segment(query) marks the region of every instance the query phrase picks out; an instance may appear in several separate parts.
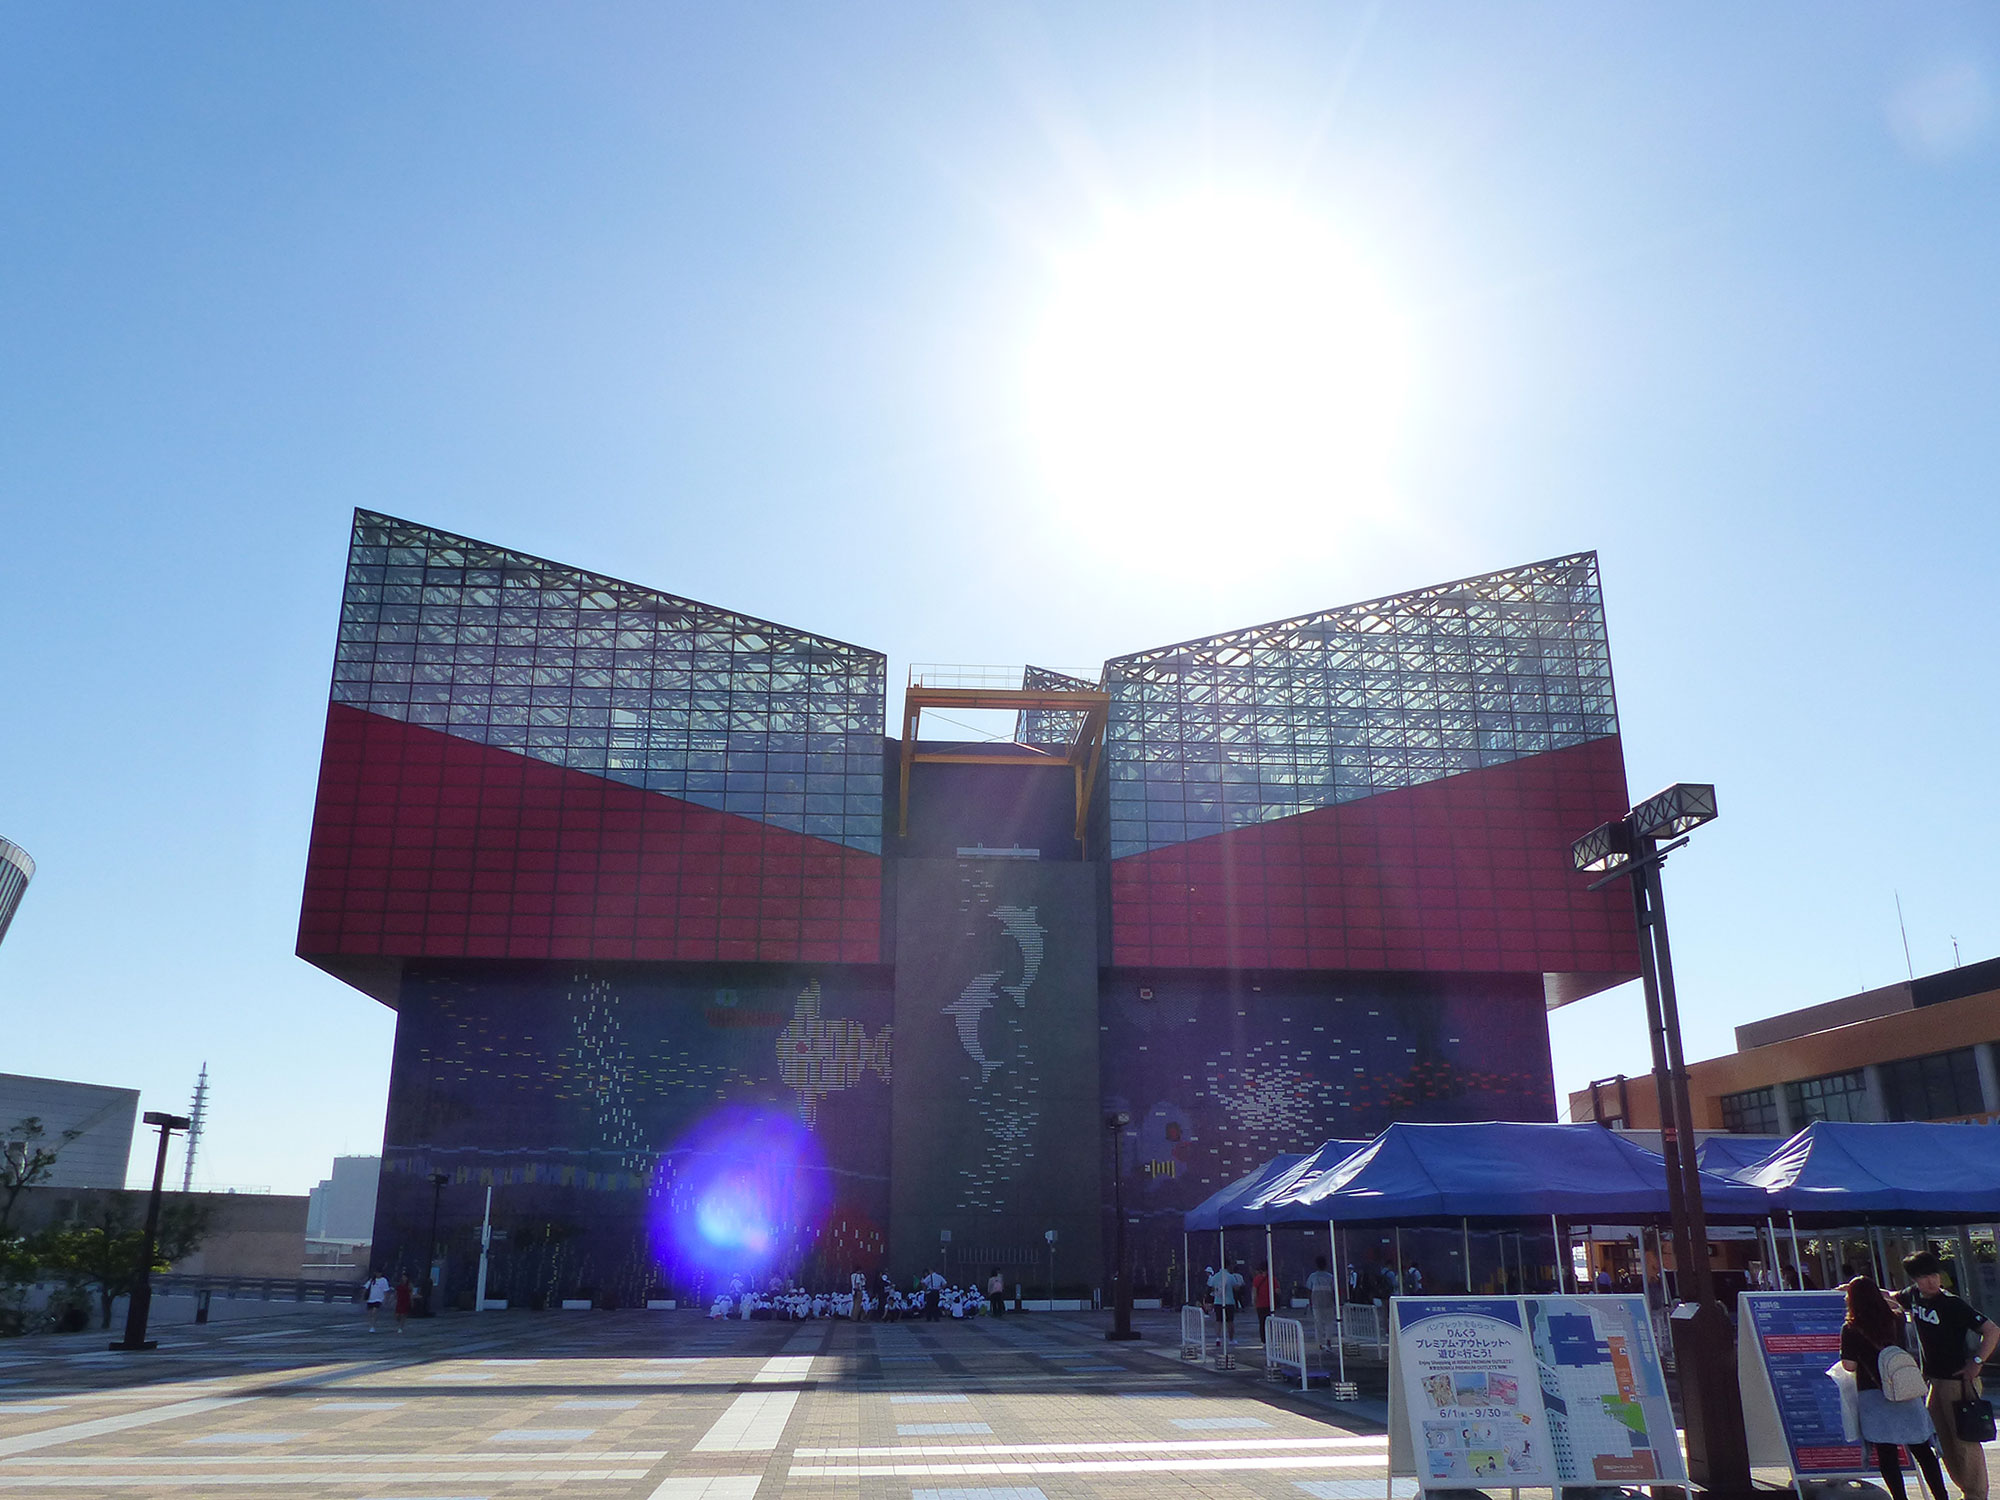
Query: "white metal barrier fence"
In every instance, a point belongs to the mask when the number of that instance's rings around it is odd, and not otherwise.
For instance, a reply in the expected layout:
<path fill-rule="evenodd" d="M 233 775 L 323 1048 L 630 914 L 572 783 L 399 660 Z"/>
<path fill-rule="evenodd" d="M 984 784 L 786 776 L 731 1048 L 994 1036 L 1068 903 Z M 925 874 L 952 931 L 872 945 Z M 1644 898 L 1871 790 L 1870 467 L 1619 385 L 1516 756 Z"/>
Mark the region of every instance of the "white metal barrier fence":
<path fill-rule="evenodd" d="M 1181 1334 L 1180 1358 L 1185 1361 L 1199 1362 L 1205 1357 L 1207 1344 L 1207 1320 L 1205 1311 L 1201 1306 L 1189 1305 L 1182 1307 L 1180 1316 Z"/>
<path fill-rule="evenodd" d="M 1273 1316 L 1266 1320 L 1264 1334 L 1266 1379 L 1278 1380 L 1283 1370 L 1289 1368 L 1297 1371 L 1302 1391 L 1308 1389 L 1308 1376 L 1305 1335 L 1302 1323 L 1297 1319 Z"/>
<path fill-rule="evenodd" d="M 1347 1345 L 1369 1345 L 1384 1359 L 1387 1351 L 1385 1310 L 1380 1305 L 1349 1303 L 1342 1308 L 1342 1338 Z"/>

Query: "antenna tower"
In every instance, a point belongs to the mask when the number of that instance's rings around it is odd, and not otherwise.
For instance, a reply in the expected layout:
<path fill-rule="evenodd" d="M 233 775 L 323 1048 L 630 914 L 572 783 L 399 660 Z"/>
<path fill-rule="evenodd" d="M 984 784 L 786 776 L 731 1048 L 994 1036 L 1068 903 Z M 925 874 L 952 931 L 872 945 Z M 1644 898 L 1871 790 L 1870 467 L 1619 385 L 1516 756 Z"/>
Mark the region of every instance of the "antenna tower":
<path fill-rule="evenodd" d="M 182 1189 L 184 1193 L 191 1191 L 193 1172 L 205 1119 L 206 1096 L 208 1084 L 206 1062 L 204 1061 L 194 1090 L 185 1142 L 184 1167 Z"/>

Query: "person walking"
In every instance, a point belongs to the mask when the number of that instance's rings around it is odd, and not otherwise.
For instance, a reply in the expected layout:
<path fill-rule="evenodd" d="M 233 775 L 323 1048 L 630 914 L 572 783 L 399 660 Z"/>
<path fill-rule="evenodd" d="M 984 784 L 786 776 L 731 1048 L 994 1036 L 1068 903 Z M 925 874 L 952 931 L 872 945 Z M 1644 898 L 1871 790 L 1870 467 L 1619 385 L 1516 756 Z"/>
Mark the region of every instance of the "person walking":
<path fill-rule="evenodd" d="M 1317 1345 L 1323 1349 L 1331 1346 L 1330 1332 L 1338 1333 L 1337 1282 L 1328 1269 L 1328 1262 L 1326 1256 L 1319 1256 L 1315 1258 L 1315 1269 L 1307 1278 L 1306 1283 Z"/>
<path fill-rule="evenodd" d="M 413 1289 L 407 1272 L 402 1272 L 399 1277 L 394 1289 L 394 1313 L 396 1330 L 400 1333 L 406 1332 L 406 1324 L 411 1312 Z"/>
<path fill-rule="evenodd" d="M 1259 1262 L 1251 1283 L 1252 1301 L 1256 1312 L 1259 1343 L 1265 1342 L 1268 1321 L 1274 1311 L 1273 1277 L 1268 1262 Z"/>
<path fill-rule="evenodd" d="M 865 1273 L 858 1267 L 850 1275 L 850 1318 L 857 1324 L 864 1319 L 865 1313 L 867 1278 Z"/>
<path fill-rule="evenodd" d="M 945 1285 L 944 1277 L 934 1269 L 928 1269 L 920 1282 L 924 1293 L 923 1314 L 925 1322 L 941 1321 L 941 1298 Z"/>
<path fill-rule="evenodd" d="M 1213 1304 L 1217 1312 L 1221 1338 L 1226 1342 L 1230 1321 L 1236 1309 L 1240 1292 L 1244 1285 L 1244 1278 L 1225 1263 L 1209 1277 L 1209 1288 Z"/>
<path fill-rule="evenodd" d="M 995 1317 L 1004 1316 L 1005 1308 L 1005 1280 L 1000 1268 L 994 1267 L 988 1280 L 986 1290 L 992 1313 Z"/>
<path fill-rule="evenodd" d="M 368 1331 L 377 1331 L 377 1323 L 381 1309 L 391 1290 L 387 1277 L 378 1272 L 365 1283 L 364 1294 L 368 1315 Z"/>
<path fill-rule="evenodd" d="M 1864 1443 L 1874 1445 L 1878 1472 L 1892 1500 L 1907 1500 L 1901 1469 L 1901 1448 L 1909 1448 L 1933 1500 L 1948 1500 L 1938 1456 L 1932 1445 L 1932 1420 L 1922 1393 L 1897 1401 L 1884 1387 L 1880 1358 L 1886 1349 L 1903 1349 L 1903 1319 L 1870 1276 L 1857 1276 L 1845 1286 L 1847 1313 L 1839 1336 L 1840 1365 L 1856 1376 L 1860 1435 Z"/>
<path fill-rule="evenodd" d="M 1928 1387 L 1927 1405 L 1946 1470 L 1968 1500 L 1988 1500 L 1988 1472 L 1982 1445 L 1959 1438 L 1954 1408 L 1957 1402 L 1979 1398 L 1982 1391 L 1981 1370 L 2000 1344 L 2000 1327 L 1967 1301 L 1942 1289 L 1942 1263 L 1927 1249 L 1905 1258 L 1902 1265 L 1912 1284 L 1891 1299 L 1914 1322 L 1922 1351 L 1921 1368 Z"/>

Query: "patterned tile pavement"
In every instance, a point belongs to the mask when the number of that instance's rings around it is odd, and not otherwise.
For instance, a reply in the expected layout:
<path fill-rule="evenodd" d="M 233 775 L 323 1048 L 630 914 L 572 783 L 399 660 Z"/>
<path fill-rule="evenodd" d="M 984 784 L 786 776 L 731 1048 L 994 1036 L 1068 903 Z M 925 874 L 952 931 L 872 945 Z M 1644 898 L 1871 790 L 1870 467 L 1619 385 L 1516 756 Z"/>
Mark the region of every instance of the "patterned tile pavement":
<path fill-rule="evenodd" d="M 109 1354 L 100 1338 L 27 1339 L 0 1346 L 0 1495 L 340 1497 L 344 1500 L 467 1500 L 536 1495 L 674 1500 L 1076 1500 L 1089 1496 L 1387 1500 L 1381 1428 L 1313 1397 L 1282 1393 L 1246 1373 L 1226 1377 L 1180 1364 L 1173 1327 L 1157 1320 L 1138 1344 L 1106 1344 L 1102 1318 L 1043 1314 L 934 1324 L 710 1322 L 693 1313 L 500 1313 L 447 1317 L 374 1334 L 337 1310 L 332 1318 L 293 1316 L 160 1330 L 162 1348 L 148 1355 Z"/>

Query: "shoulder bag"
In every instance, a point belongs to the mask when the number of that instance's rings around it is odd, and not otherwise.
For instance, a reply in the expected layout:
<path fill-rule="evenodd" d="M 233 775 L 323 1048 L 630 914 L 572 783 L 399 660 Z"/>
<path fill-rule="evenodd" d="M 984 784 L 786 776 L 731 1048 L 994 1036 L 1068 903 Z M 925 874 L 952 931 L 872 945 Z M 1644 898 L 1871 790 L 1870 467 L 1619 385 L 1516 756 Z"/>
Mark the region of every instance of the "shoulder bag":
<path fill-rule="evenodd" d="M 1983 1444 L 1994 1440 L 1997 1431 L 1993 1405 L 1974 1392 L 1969 1381 L 1961 1384 L 1961 1399 L 1951 1403 L 1956 1432 L 1961 1441 Z"/>

